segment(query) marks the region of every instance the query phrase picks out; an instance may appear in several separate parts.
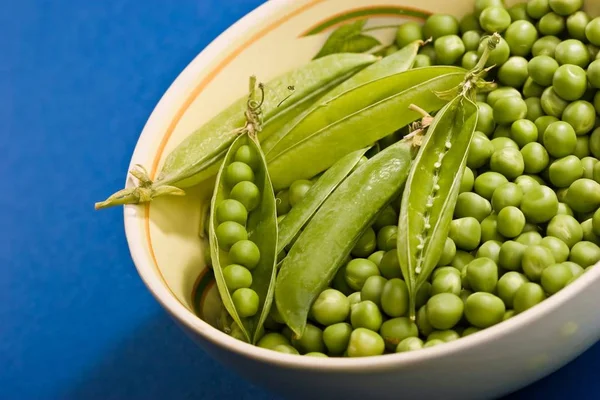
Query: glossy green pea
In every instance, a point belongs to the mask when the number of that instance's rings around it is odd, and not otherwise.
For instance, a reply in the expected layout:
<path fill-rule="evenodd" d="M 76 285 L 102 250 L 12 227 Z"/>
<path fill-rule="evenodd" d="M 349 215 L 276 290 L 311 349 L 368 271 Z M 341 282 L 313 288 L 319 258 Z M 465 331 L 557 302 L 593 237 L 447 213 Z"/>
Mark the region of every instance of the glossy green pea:
<path fill-rule="evenodd" d="M 346 265 L 342 265 L 337 272 L 334 277 L 331 285 L 334 289 L 338 290 L 348 296 L 352 294 L 354 291 L 348 284 L 346 281 Z"/>
<path fill-rule="evenodd" d="M 502 241 L 505 239 L 499 233 L 497 227 L 497 214 L 492 214 L 485 219 L 480 223 L 481 229 L 481 242 L 486 242 L 492 240 L 498 241 Z"/>
<path fill-rule="evenodd" d="M 440 274 L 435 276 L 432 281 L 431 288 L 431 294 L 436 295 L 442 293 L 449 293 L 457 295 L 461 292 L 461 278 L 460 274 L 458 270 L 452 267 L 447 267 L 457 272 L 455 273 L 450 273 Z"/>
<path fill-rule="evenodd" d="M 467 161 L 467 165 L 469 168 L 476 169 L 486 165 L 489 161 L 494 151 L 494 147 L 491 142 L 486 135 L 481 132 L 475 132 L 469 150 Z"/>
<path fill-rule="evenodd" d="M 244 226 L 236 222 L 231 221 L 227 221 L 218 225 L 215 231 L 217 241 L 220 247 L 225 250 L 229 250 L 233 244 L 239 241 L 248 239 L 248 234 Z"/>
<path fill-rule="evenodd" d="M 291 209 L 291 205 L 289 201 L 289 191 L 287 190 L 282 190 L 277 193 L 276 196 L 277 212 L 278 216 L 282 216 L 288 213 Z"/>
<path fill-rule="evenodd" d="M 565 64 L 559 67 L 554 74 L 552 83 L 555 93 L 565 100 L 572 101 L 580 99 L 584 94 L 587 88 L 587 77 L 584 69 L 576 65 Z"/>
<path fill-rule="evenodd" d="M 376 332 L 363 328 L 357 328 L 351 333 L 348 345 L 347 352 L 349 357 L 362 357 L 383 355 L 385 349 L 385 343 L 382 337 Z"/>
<path fill-rule="evenodd" d="M 590 21 L 586 27 L 585 31 L 586 37 L 591 43 L 597 46 L 600 46 L 600 18 L 597 17 Z"/>
<path fill-rule="evenodd" d="M 457 35 L 459 32 L 459 24 L 458 20 L 454 16 L 446 14 L 434 14 L 427 18 L 423 27 L 423 34 L 425 39 L 431 38 L 434 40 L 440 37 L 448 35 Z"/>
<path fill-rule="evenodd" d="M 511 182 L 508 182 L 501 185 L 495 189 L 492 198 L 491 203 L 494 210 L 497 213 L 504 208 L 510 206 L 519 207 L 522 201 L 523 195 L 523 191 L 519 185 Z"/>
<path fill-rule="evenodd" d="M 402 279 L 394 278 L 386 282 L 381 293 L 381 308 L 389 317 L 400 317 L 406 314 L 408 310 L 409 300 L 408 290 L 406 284 Z"/>
<path fill-rule="evenodd" d="M 484 257 L 493 260 L 497 265 L 499 261 L 499 256 L 502 242 L 494 240 L 490 240 L 485 242 L 481 245 L 477 251 L 476 256 L 478 258 Z"/>
<path fill-rule="evenodd" d="M 527 112 L 526 119 L 533 122 L 538 118 L 543 116 L 544 112 L 542 107 L 540 97 L 532 95 L 533 96 L 526 96 L 525 102 L 527 106 Z M 536 127 L 536 141 L 537 139 L 537 125 Z M 540 95 L 543 93 L 543 89 Z"/>
<path fill-rule="evenodd" d="M 419 308 L 416 317 L 416 323 L 418 327 L 420 333 L 425 336 L 428 336 L 435 329 L 431 325 L 428 318 L 427 306 L 426 304 Z"/>
<path fill-rule="evenodd" d="M 480 25 L 485 31 L 489 33 L 502 32 L 506 30 L 511 23 L 511 18 L 509 12 L 503 7 L 498 6 L 496 7 L 488 7 L 483 10 L 482 11 L 479 17 L 479 21 Z"/>
<path fill-rule="evenodd" d="M 461 270 L 469 263 L 474 259 L 473 255 L 467 252 L 461 250 L 457 250 L 456 255 L 452 262 L 452 266 L 456 269 Z"/>
<path fill-rule="evenodd" d="M 462 300 L 457 295 L 449 293 L 442 293 L 432 296 L 427 303 L 427 315 L 429 322 L 433 328 L 441 330 L 451 329 L 453 327 L 459 322 L 462 317 L 464 306 Z"/>
<path fill-rule="evenodd" d="M 500 125 L 497 125 L 493 135 L 493 139 L 502 138 L 506 138 L 510 139 L 510 124 L 504 124 Z"/>
<path fill-rule="evenodd" d="M 600 247 L 594 243 L 585 241 L 582 241 L 577 243 L 571 248 L 571 252 L 569 257 L 569 261 L 573 262 L 579 265 L 584 268 L 596 264 L 600 259 Z"/>
<path fill-rule="evenodd" d="M 522 20 L 514 20 L 507 29 L 504 36 L 512 54 L 518 56 L 525 57 L 531 52 L 534 45 L 538 38 L 538 33 L 534 25 L 530 21 Z"/>
<path fill-rule="evenodd" d="M 500 40 L 495 49 L 490 52 L 489 55 L 488 61 L 486 62 L 486 66 L 489 67 L 493 65 L 500 66 L 505 63 L 508 59 L 510 55 L 511 50 L 509 45 L 504 38 L 500 38 Z M 487 39 L 482 40 L 478 49 L 480 56 L 488 46 L 489 38 L 485 38 Z"/>
<path fill-rule="evenodd" d="M 402 48 L 417 40 L 423 40 L 422 25 L 416 22 L 406 22 L 399 26 L 396 35 L 396 45 L 400 48 Z"/>
<path fill-rule="evenodd" d="M 326 327 L 323 332 L 323 341 L 329 353 L 333 355 L 340 355 L 346 351 L 352 330 L 352 328 L 350 324 L 342 322 Z"/>
<path fill-rule="evenodd" d="M 270 349 L 272 350 L 275 346 L 280 345 L 290 345 L 289 341 L 286 337 L 279 333 L 275 332 L 271 332 L 266 334 L 257 342 L 257 346 L 263 348 Z"/>
<path fill-rule="evenodd" d="M 522 148 L 527 144 L 532 142 L 536 142 L 538 138 L 538 130 L 535 124 L 531 121 L 527 119 L 521 119 L 514 122 L 511 126 L 511 133 L 510 137 Z"/>
<path fill-rule="evenodd" d="M 380 229 L 377 235 L 377 248 L 381 250 L 388 251 L 396 248 L 397 242 L 397 233 L 398 229 L 397 225 L 389 225 Z"/>
<path fill-rule="evenodd" d="M 502 321 L 506 309 L 503 301 L 492 294 L 483 292 L 479 292 L 471 295 L 467 298 L 464 311 L 468 322 L 478 328 L 487 328 L 496 324 Z"/>
<path fill-rule="evenodd" d="M 540 185 L 540 184 L 534 177 L 527 175 L 522 175 L 514 180 L 514 183 L 520 188 L 523 193 L 523 194 L 527 192 L 532 189 L 532 188 Z"/>
<path fill-rule="evenodd" d="M 592 131 L 595 125 L 596 113 L 593 104 L 587 101 L 579 100 L 571 103 L 566 107 L 562 115 L 562 120 L 570 125 L 578 136 L 585 135 Z M 600 59 L 599 64 L 600 66 Z"/>
<path fill-rule="evenodd" d="M 377 239 L 375 231 L 369 226 L 363 233 L 360 237 L 351 251 L 351 254 L 355 257 L 368 257 L 377 247 Z"/>
<path fill-rule="evenodd" d="M 345 321 L 349 314 L 350 310 L 350 303 L 347 297 L 341 292 L 334 289 L 326 289 L 316 299 L 311 308 L 311 313 L 317 323 L 327 326 Z"/>
<path fill-rule="evenodd" d="M 540 245 L 535 245 L 533 246 L 529 246 L 524 252 L 522 260 L 522 267 L 523 271 L 528 278 L 533 281 L 539 281 L 543 270 L 549 266 L 556 263 L 552 252 L 547 248 Z"/>
<path fill-rule="evenodd" d="M 486 172 L 476 177 L 474 185 L 475 192 L 486 199 L 490 200 L 492 197 L 495 190 L 500 186 L 508 182 L 508 179 L 503 175 L 499 173 L 495 172 Z"/>
<path fill-rule="evenodd" d="M 461 273 L 458 269 L 451 266 L 444 266 L 442 267 L 436 267 L 432 272 L 430 279 L 432 281 L 439 277 L 449 274 L 458 275 Z"/>
<path fill-rule="evenodd" d="M 586 47 L 581 41 L 574 39 L 570 39 L 563 41 L 556 46 L 555 53 L 555 58 L 561 65 L 570 64 L 583 68 L 587 67 L 590 61 L 588 51 Z"/>
<path fill-rule="evenodd" d="M 559 206 L 558 210 L 557 215 L 565 215 L 574 216 L 574 214 L 571 208 L 565 203 L 559 202 Z"/>
<path fill-rule="evenodd" d="M 377 217 L 373 225 L 374 230 L 379 230 L 386 226 L 392 225 L 396 225 L 398 220 L 398 215 L 395 209 L 390 206 L 386 206 Z"/>
<path fill-rule="evenodd" d="M 408 318 L 402 317 L 400 318 L 393 318 L 384 322 L 381 327 L 379 332 L 385 343 L 386 347 L 389 351 L 394 351 L 402 341 L 408 338 L 418 338 L 418 329 L 415 323 Z"/>
<path fill-rule="evenodd" d="M 260 260 L 260 251 L 257 245 L 253 242 L 249 240 L 240 240 L 231 246 L 229 253 L 229 260 L 233 263 L 239 264 L 251 270 L 253 270 L 259 264 Z"/>
<path fill-rule="evenodd" d="M 593 215 L 592 220 L 593 227 L 593 231 L 596 235 L 600 235 L 600 210 L 596 210 Z"/>
<path fill-rule="evenodd" d="M 515 313 L 521 313 L 545 300 L 546 296 L 542 287 L 538 284 L 530 282 L 526 282 L 517 291 L 515 295 L 513 300 Z"/>
<path fill-rule="evenodd" d="M 397 250 L 396 252 L 395 249 L 389 251 L 385 253 L 378 267 L 381 273 L 381 275 L 389 279 L 396 278 L 401 278 L 402 276 L 397 254 Z"/>
<path fill-rule="evenodd" d="M 545 55 L 541 55 L 533 58 L 529 61 L 528 66 L 528 71 L 529 75 L 532 79 L 536 83 L 545 87 L 552 85 L 552 81 L 555 73 L 559 66 L 558 62 L 553 58 L 549 56 Z"/>
<path fill-rule="evenodd" d="M 513 308 L 513 301 L 516 293 L 523 284 L 529 282 L 526 276 L 518 272 L 510 271 L 503 275 L 499 280 L 497 286 L 497 291 L 498 297 L 502 299 L 508 309 Z"/>
<path fill-rule="evenodd" d="M 543 239 L 540 233 L 536 231 L 531 231 L 523 233 L 516 238 L 515 241 L 524 245 L 529 246 L 539 245 Z"/>
<path fill-rule="evenodd" d="M 477 51 L 481 38 L 481 34 L 477 28 L 471 30 L 463 31 L 462 38 L 461 36 L 463 42 L 465 46 L 466 51 Z"/>
<path fill-rule="evenodd" d="M 540 85 L 535 82 L 529 77 L 525 82 L 522 89 L 522 93 L 525 99 L 534 98 L 539 98 L 539 109 L 541 110 L 541 114 L 538 116 L 543 116 L 544 112 L 541 101 L 541 98 L 544 92 L 545 87 Z M 528 112 L 529 114 L 529 107 Z"/>
<path fill-rule="evenodd" d="M 440 330 L 432 332 L 427 338 L 427 341 L 430 342 L 434 340 L 440 340 L 447 343 L 452 341 L 457 340 L 461 337 L 457 331 L 449 329 L 450 330 Z"/>
<path fill-rule="evenodd" d="M 293 346 L 302 354 L 313 352 L 320 352 L 322 353 L 326 351 L 325 346 L 323 338 L 323 331 L 316 326 L 311 324 L 307 324 L 302 336 L 300 337 L 293 337 L 291 341 Z"/>
<path fill-rule="evenodd" d="M 418 350 L 423 348 L 423 342 L 420 338 L 416 337 L 408 337 L 401 341 L 396 348 L 396 353 Z"/>
<path fill-rule="evenodd" d="M 583 231 L 580 224 L 574 217 L 567 215 L 556 215 L 549 223 L 546 230 L 547 235 L 555 237 L 563 241 L 571 249 L 576 243 L 581 241 L 583 237 Z"/>
<path fill-rule="evenodd" d="M 383 290 L 388 280 L 386 278 L 376 275 L 377 276 L 372 276 L 367 279 L 361 290 L 361 301 L 368 300 L 374 302 L 377 306 L 381 308 L 381 301 Z"/>
<path fill-rule="evenodd" d="M 501 87 L 496 89 L 489 93 L 487 98 L 487 102 L 493 109 L 497 103 L 500 99 L 509 98 L 513 97 L 521 99 L 522 97 L 521 93 L 517 89 L 510 87 Z"/>
<path fill-rule="evenodd" d="M 495 151 L 500 150 L 504 148 L 512 148 L 517 149 L 520 147 L 509 137 L 500 137 L 492 139 L 492 143 L 494 147 Z"/>
<path fill-rule="evenodd" d="M 477 121 L 476 130 L 483 133 L 488 136 L 492 135 L 496 126 L 493 116 L 493 108 L 489 104 L 482 102 L 477 101 L 478 113 L 478 117 Z"/>
<path fill-rule="evenodd" d="M 580 265 L 576 263 L 571 261 L 566 261 L 568 262 L 563 262 L 562 264 L 567 266 L 570 270 L 573 276 L 577 277 L 584 273 L 584 268 L 580 266 Z"/>
<path fill-rule="evenodd" d="M 551 57 L 555 57 L 555 50 L 558 45 L 562 41 L 558 37 L 552 36 L 543 36 L 535 42 L 532 48 L 532 54 L 535 58 L 535 56 L 546 55 Z"/>
<path fill-rule="evenodd" d="M 426 303 L 431 296 L 432 289 L 432 285 L 428 282 L 426 281 L 421 284 L 421 285 L 419 289 L 417 290 L 415 302 L 416 308 L 419 308 L 426 304 Z"/>
<path fill-rule="evenodd" d="M 235 264 L 231 264 L 223 269 L 223 276 L 228 289 L 232 292 L 240 288 L 249 288 L 252 284 L 252 275 L 248 269 L 240 265 Z"/>
<path fill-rule="evenodd" d="M 379 267 L 383 258 L 386 252 L 379 250 L 381 251 L 377 251 L 371 254 L 367 259 L 372 262 Z"/>
<path fill-rule="evenodd" d="M 591 153 L 589 146 L 589 139 L 590 139 L 588 135 L 577 136 L 577 141 L 575 149 L 572 154 L 577 157 L 583 161 L 583 159 L 589 157 Z M 585 175 L 586 166 L 584 164 L 584 177 L 587 177 L 592 180 L 592 175 L 586 176 Z"/>
<path fill-rule="evenodd" d="M 512 271 L 517 271 L 521 270 L 522 260 L 523 255 L 527 247 L 525 244 L 520 243 L 516 241 L 505 241 L 501 246 L 499 254 L 499 259 L 498 264 L 501 268 Z"/>
<path fill-rule="evenodd" d="M 536 223 L 542 223 L 548 221 L 557 214 L 558 208 L 558 199 L 555 192 L 547 186 L 540 185 L 540 186 L 532 188 L 531 190 L 524 194 L 520 208 L 528 221 Z"/>
<path fill-rule="evenodd" d="M 470 286 L 474 291 L 494 293 L 498 279 L 498 268 L 495 262 L 488 258 L 482 257 L 484 258 L 477 258 L 467 265 L 467 278 Z"/>
<path fill-rule="evenodd" d="M 519 150 L 512 148 L 505 148 L 495 151 L 492 155 L 490 161 L 490 169 L 493 171 L 498 172 L 505 176 L 507 179 L 512 180 L 523 174 L 525 167 L 524 159 L 522 154 Z"/>
<path fill-rule="evenodd" d="M 550 182 L 556 187 L 562 188 L 570 186 L 575 181 L 583 176 L 584 171 L 582 163 L 577 157 L 571 155 L 557 160 L 552 163 L 549 168 L 549 174 Z"/>
<path fill-rule="evenodd" d="M 232 221 L 244 226 L 245 226 L 248 218 L 248 213 L 246 209 L 243 204 L 235 200 L 231 199 L 225 199 L 217 205 L 216 213 L 216 217 L 218 222 L 220 223 L 228 221 Z"/>
<path fill-rule="evenodd" d="M 254 172 L 250 166 L 242 162 L 235 161 L 228 165 L 224 175 L 225 182 L 230 186 L 228 187 L 234 187 L 238 183 L 244 181 L 254 181 Z"/>
<path fill-rule="evenodd" d="M 471 69 L 475 68 L 476 65 L 479 59 L 479 54 L 475 51 L 467 51 L 462 57 L 460 65 L 467 70 L 471 70 Z"/>
<path fill-rule="evenodd" d="M 524 228 L 526 222 L 525 217 L 523 213 L 519 208 L 513 206 L 509 206 L 502 209 L 498 214 L 498 223 L 497 228 L 499 233 L 503 236 L 507 238 L 513 238 L 521 234 Z"/>
<path fill-rule="evenodd" d="M 535 123 L 538 130 L 538 141 L 543 138 L 543 134 L 544 134 L 548 126 L 554 122 L 560 121 L 559 120 L 559 119 L 553 116 L 545 115 L 541 117 L 540 117 L 533 122 Z"/>
<path fill-rule="evenodd" d="M 600 128 L 596 128 L 592 133 L 590 136 L 590 140 L 589 144 L 590 146 L 590 150 L 594 157 L 598 158 L 600 155 Z M 600 106 L 600 95 L 596 95 L 596 98 L 598 98 L 598 105 Z M 596 105 L 597 112 L 600 113 L 600 107 L 597 106 Z"/>
<path fill-rule="evenodd" d="M 556 92 L 553 87 L 549 87 L 545 89 L 541 96 L 541 102 L 542 108 L 547 115 L 552 116 L 557 118 L 561 117 L 564 111 L 569 103 L 565 100 L 560 97 Z"/>
<path fill-rule="evenodd" d="M 350 321 L 354 329 L 361 328 L 365 328 L 374 331 L 378 331 L 383 321 L 382 315 L 376 304 L 368 300 L 362 300 L 361 302 L 353 306 L 350 313 Z"/>
<path fill-rule="evenodd" d="M 555 237 L 549 236 L 543 238 L 540 245 L 549 249 L 552 253 L 556 263 L 561 263 L 567 261 L 570 251 L 569 247 L 561 240 Z"/>
<path fill-rule="evenodd" d="M 455 243 L 449 238 L 450 237 L 446 238 L 443 250 L 439 260 L 436 266 L 445 266 L 451 264 L 457 252 Z"/>
<path fill-rule="evenodd" d="M 372 276 L 377 276 L 380 274 L 379 269 L 376 264 L 366 259 L 361 258 L 357 258 L 350 261 L 346 266 L 345 277 L 346 281 L 351 288 L 355 290 L 361 290 L 367 279 Z"/>
<path fill-rule="evenodd" d="M 528 62 L 525 58 L 518 56 L 512 56 L 502 65 L 498 71 L 498 79 L 502 84 L 516 88 L 521 88 L 529 77 L 527 68 L 528 66 Z"/>
<path fill-rule="evenodd" d="M 559 15 L 564 16 L 569 16 L 577 11 L 582 8 L 583 4 L 583 0 L 549 0 L 549 5 L 552 10 Z"/>
<path fill-rule="evenodd" d="M 555 13 L 551 12 L 542 17 L 538 22 L 538 29 L 542 35 L 559 35 L 565 30 L 566 26 L 566 20 L 561 16 Z"/>
<path fill-rule="evenodd" d="M 460 37 L 455 34 L 452 34 L 439 37 L 434 41 L 434 48 L 437 54 L 437 63 L 443 65 L 452 65 L 461 59 L 466 50 L 463 42 Z"/>
<path fill-rule="evenodd" d="M 490 214 L 492 210 L 492 206 L 488 200 L 475 193 L 468 192 L 459 194 L 454 213 L 455 218 L 473 217 L 480 222 Z"/>
<path fill-rule="evenodd" d="M 600 205 L 600 184 L 590 179 L 581 178 L 572 183 L 567 192 L 565 201 L 575 212 L 588 212 L 595 211 Z"/>
<path fill-rule="evenodd" d="M 461 182 L 460 189 L 460 193 L 468 192 L 472 191 L 474 184 L 475 176 L 473 172 L 469 167 L 465 167 L 465 169 Z"/>
<path fill-rule="evenodd" d="M 481 238 L 481 227 L 477 219 L 472 217 L 467 217 L 454 220 L 450 224 L 449 236 L 455 243 L 458 248 L 465 250 L 474 250 L 479 245 Z"/>
<path fill-rule="evenodd" d="M 259 309 L 259 298 L 257 293 L 253 290 L 249 288 L 239 288 L 234 291 L 231 296 L 231 299 L 239 317 L 243 318 L 252 317 L 256 315 Z"/>
<path fill-rule="evenodd" d="M 247 181 L 242 181 L 234 186 L 230 193 L 230 198 L 238 201 L 244 205 L 248 212 L 254 211 L 258 206 L 260 202 L 261 198 L 260 190 L 257 185 L 251 182 Z"/>
<path fill-rule="evenodd" d="M 523 159 L 524 168 L 524 172 L 530 174 L 534 174 L 539 173 L 547 167 L 549 163 L 549 155 L 546 149 L 540 144 L 536 142 L 526 144 L 521 150 L 521 154 Z"/>
<path fill-rule="evenodd" d="M 551 295 L 556 293 L 566 286 L 568 282 L 573 276 L 571 270 L 566 266 L 562 264 L 553 264 L 545 269 L 542 273 L 541 278 L 541 285 L 546 293 Z"/>
<path fill-rule="evenodd" d="M 280 344 L 273 347 L 272 350 L 282 353 L 287 354 L 298 355 L 300 354 L 297 349 L 290 345 L 284 344 Z"/>

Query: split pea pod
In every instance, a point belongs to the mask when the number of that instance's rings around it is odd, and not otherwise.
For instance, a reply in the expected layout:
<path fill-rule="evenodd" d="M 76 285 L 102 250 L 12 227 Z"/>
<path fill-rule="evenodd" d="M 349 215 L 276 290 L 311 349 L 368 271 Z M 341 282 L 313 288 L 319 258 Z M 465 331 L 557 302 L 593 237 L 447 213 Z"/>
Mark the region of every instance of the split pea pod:
<path fill-rule="evenodd" d="M 299 236 L 283 261 L 276 281 L 275 298 L 277 309 L 290 329 L 299 337 L 303 334 L 309 310 L 314 300 L 328 285 L 366 228 L 375 220 L 380 210 L 399 194 L 407 176 L 413 153 L 411 141 L 401 141 L 387 148 L 360 166 L 338 186 L 322 205 Z"/>
<path fill-rule="evenodd" d="M 288 246 L 329 196 L 352 171 L 356 166 L 368 149 L 364 148 L 349 154 L 338 161 L 321 176 L 318 179 L 298 204 L 296 204 L 279 224 L 278 250 L 278 254 Z"/>
<path fill-rule="evenodd" d="M 217 175 L 217 181 L 211 202 L 209 237 L 212 263 L 218 289 L 223 305 L 235 323 L 229 330 L 237 333 L 246 341 L 254 344 L 262 334 L 263 326 L 271 307 L 276 273 L 275 267 L 277 243 L 277 230 L 275 198 L 267 170 L 265 160 L 258 142 L 250 133 L 245 133 L 237 138 L 231 146 Z"/>
<path fill-rule="evenodd" d="M 461 179 L 465 168 L 471 141 L 474 134 L 478 118 L 478 109 L 473 100 L 476 95 L 477 88 L 488 84 L 480 78 L 487 72 L 484 68 L 490 51 L 494 49 L 499 40 L 499 35 L 494 35 L 488 42 L 488 46 L 477 66 L 467 74 L 464 81 L 454 89 L 443 94 L 446 95 L 455 93 L 454 98 L 437 113 L 428 129 L 415 160 L 411 167 L 402 197 L 397 240 L 397 250 L 399 263 L 408 288 L 410 300 L 409 311 L 411 319 L 415 318 L 416 296 L 421 285 L 428 280 L 442 253 L 449 230 L 460 189 Z"/>
<path fill-rule="evenodd" d="M 288 122 L 272 135 L 262 141 L 263 151 L 267 154 L 273 152 L 278 153 L 280 149 L 284 149 L 301 139 L 297 134 L 288 138 L 289 133 L 294 131 L 294 128 L 309 114 L 323 104 L 350 90 L 381 78 L 399 73 L 408 70 L 414 65 L 414 61 L 419 49 L 424 44 L 420 40 L 414 42 L 373 64 L 365 68 L 337 86 L 315 102 L 309 108 L 292 120 Z"/>
<path fill-rule="evenodd" d="M 262 125 L 261 138 L 266 138 L 312 105 L 314 101 L 359 71 L 377 60 L 374 55 L 343 53 L 320 58 L 271 80 L 264 85 L 264 99 L 262 109 L 261 121 L 248 121 L 246 97 L 239 99 L 188 136 L 168 155 L 156 180 L 152 182 L 143 168 L 134 169 L 130 173 L 139 179 L 139 186 L 122 190 L 109 197 L 106 201 L 95 204 L 97 209 L 118 205 L 143 203 L 163 194 L 184 195 L 183 188 L 191 187 L 215 175 L 227 150 L 237 136 L 245 130 L 248 124 Z"/>
<path fill-rule="evenodd" d="M 407 71 L 371 82 L 339 96 L 325 104 L 305 119 L 297 128 L 306 137 L 278 154 L 267 154 L 270 175 L 276 190 L 287 187 L 294 181 L 300 179 L 308 179 L 327 169 L 340 158 L 351 152 L 371 145 L 380 139 L 417 120 L 420 116 L 417 112 L 409 110 L 410 104 L 420 104 L 428 112 L 433 112 L 442 108 L 448 101 L 436 96 L 435 92 L 449 90 L 464 80 L 466 70 L 455 67 L 426 67 Z"/>

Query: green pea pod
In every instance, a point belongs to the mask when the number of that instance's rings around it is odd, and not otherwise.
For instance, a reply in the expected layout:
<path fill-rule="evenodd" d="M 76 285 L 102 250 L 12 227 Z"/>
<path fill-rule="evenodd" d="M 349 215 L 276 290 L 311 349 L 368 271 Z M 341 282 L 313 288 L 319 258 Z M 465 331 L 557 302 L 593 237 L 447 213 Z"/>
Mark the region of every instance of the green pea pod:
<path fill-rule="evenodd" d="M 340 96 L 319 109 L 319 116 L 314 113 L 311 117 L 314 121 L 308 122 L 301 128 L 313 133 L 277 155 L 267 155 L 270 175 L 276 190 L 288 187 L 294 181 L 300 179 L 309 179 L 328 168 L 339 159 L 350 152 L 369 146 L 380 139 L 413 122 L 419 118 L 420 114 L 409 109 L 410 104 L 421 104 L 427 112 L 433 112 L 442 108 L 448 101 L 437 96 L 434 92 L 449 90 L 464 80 L 465 71 L 455 67 L 428 67 L 411 70 L 370 83 Z M 384 92 L 387 97 L 378 95 Z"/>
<path fill-rule="evenodd" d="M 262 145 L 264 151 L 267 155 L 272 152 L 277 153 L 293 144 L 302 138 L 296 136 L 288 138 L 290 132 L 293 132 L 295 127 L 309 114 L 324 104 L 342 94 L 355 88 L 382 78 L 405 71 L 413 67 L 414 61 L 419 49 L 423 43 L 422 41 L 415 41 L 398 51 L 363 69 L 328 92 L 316 102 L 311 105 L 307 110 L 300 114 L 294 119 L 290 121 L 273 135 L 263 140 Z"/>
<path fill-rule="evenodd" d="M 375 219 L 380 210 L 398 195 L 407 176 L 413 153 L 411 141 L 401 141 L 387 148 L 360 166 L 338 186 L 322 205 L 299 236 L 283 261 L 276 281 L 275 296 L 276 306 L 284 321 L 297 336 L 301 336 L 306 325 L 308 312 L 314 300 L 328 285 L 362 233 Z"/>
<path fill-rule="evenodd" d="M 217 182 L 211 202 L 211 213 L 209 231 L 209 237 L 211 256 L 214 272 L 219 293 L 224 306 L 248 342 L 255 343 L 262 334 L 263 326 L 271 308 L 276 272 L 275 266 L 277 243 L 277 221 L 275 199 L 272 185 L 267 172 L 266 162 L 258 141 L 251 134 L 245 133 L 237 138 L 231 146 L 217 175 Z M 226 168 L 232 162 L 236 151 L 243 145 L 248 145 L 258 154 L 260 163 L 254 172 L 254 181 L 261 193 L 261 199 L 257 207 L 248 213 L 246 229 L 248 234 L 248 239 L 256 245 L 260 251 L 260 258 L 257 265 L 252 269 L 252 282 L 250 289 L 255 291 L 259 299 L 259 309 L 252 317 L 241 318 L 234 304 L 231 293 L 226 283 L 223 273 L 223 268 L 229 264 L 229 254 L 219 244 L 216 231 L 218 223 L 216 210 L 219 203 L 229 197 L 230 190 L 224 182 L 224 172 Z"/>
<path fill-rule="evenodd" d="M 181 189 L 193 186 L 215 175 L 227 150 L 236 137 L 245 130 L 245 124 L 258 122 L 246 120 L 247 97 L 238 100 L 206 123 L 180 143 L 168 156 L 156 180 L 152 182 L 144 169 L 131 171 L 139 180 L 139 186 L 131 189 L 124 189 L 116 193 L 103 202 L 96 203 L 96 209 L 125 204 L 136 204 L 150 201 L 159 195 L 184 195 Z M 315 100 L 365 67 L 375 62 L 378 58 L 372 55 L 347 53 L 333 55 L 314 60 L 306 65 L 291 71 L 276 78 L 264 85 L 264 98 L 262 102 L 262 125 L 261 138 L 266 138 L 312 105 Z"/>
<path fill-rule="evenodd" d="M 397 243 L 398 257 L 403 274 L 409 290 L 411 307 L 411 316 L 414 316 L 416 294 L 421 286 L 428 278 L 437 264 L 444 247 L 459 192 L 462 175 L 465 167 L 469 148 L 477 121 L 477 105 L 463 96 L 459 96 L 439 111 L 428 130 L 407 180 L 401 203 Z"/>
<path fill-rule="evenodd" d="M 321 176 L 314 184 L 298 204 L 296 204 L 279 224 L 278 253 L 285 249 L 292 241 L 311 218 L 322 204 L 347 176 L 351 173 L 368 149 L 365 148 L 349 154 L 338 161 Z"/>

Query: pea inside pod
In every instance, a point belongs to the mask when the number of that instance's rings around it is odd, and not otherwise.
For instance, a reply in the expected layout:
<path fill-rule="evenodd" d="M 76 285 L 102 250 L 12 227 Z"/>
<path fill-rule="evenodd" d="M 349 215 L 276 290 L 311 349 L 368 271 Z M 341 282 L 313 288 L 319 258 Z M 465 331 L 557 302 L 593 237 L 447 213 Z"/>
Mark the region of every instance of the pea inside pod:
<path fill-rule="evenodd" d="M 275 199 L 264 156 L 257 140 L 251 134 L 246 133 L 235 140 L 228 152 L 217 176 L 217 181 L 211 204 L 209 235 L 211 257 L 217 285 L 223 305 L 234 321 L 243 339 L 254 344 L 262 335 L 264 323 L 269 313 L 272 302 L 276 270 L 275 268 L 277 244 L 277 221 Z M 253 166 L 241 161 L 235 161 L 246 154 L 251 155 L 245 159 Z M 239 218 L 240 213 L 248 216 L 243 219 Z"/>

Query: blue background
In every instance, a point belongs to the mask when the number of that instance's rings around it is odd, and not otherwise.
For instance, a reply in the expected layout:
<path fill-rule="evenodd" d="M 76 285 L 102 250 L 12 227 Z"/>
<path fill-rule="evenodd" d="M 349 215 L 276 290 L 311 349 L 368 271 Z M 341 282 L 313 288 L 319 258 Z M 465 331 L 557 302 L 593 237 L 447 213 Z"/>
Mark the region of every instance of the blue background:
<path fill-rule="evenodd" d="M 0 399 L 63 399 L 240 398 L 265 399 L 274 397 L 240 379 L 206 356 L 175 326 L 146 290 L 133 267 L 123 233 L 121 207 L 95 213 L 92 204 L 120 187 L 139 132 L 162 94 L 187 63 L 223 30 L 263 1 L 257 0 L 183 0 L 171 1 L 111 0 L 93 1 L 71 0 L 0 0 L 0 235 Z M 509 398 L 516 399 L 600 398 L 600 344 L 557 373 Z"/>

